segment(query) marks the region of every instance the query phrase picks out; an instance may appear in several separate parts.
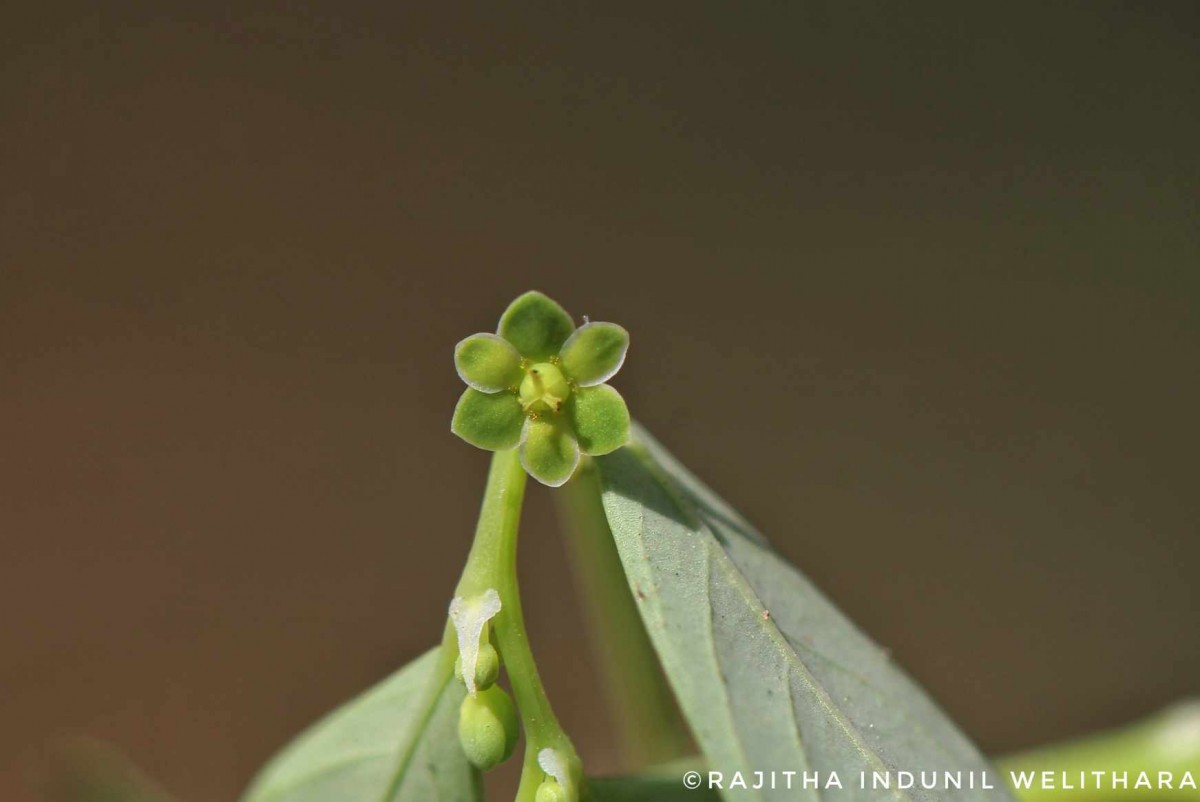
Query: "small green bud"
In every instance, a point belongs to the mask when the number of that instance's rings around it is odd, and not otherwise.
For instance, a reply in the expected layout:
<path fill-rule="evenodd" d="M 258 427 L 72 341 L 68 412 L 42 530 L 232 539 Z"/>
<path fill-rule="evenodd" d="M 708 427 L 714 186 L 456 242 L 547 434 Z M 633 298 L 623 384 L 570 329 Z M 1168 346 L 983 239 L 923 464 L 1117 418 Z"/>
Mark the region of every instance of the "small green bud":
<path fill-rule="evenodd" d="M 481 770 L 487 771 L 510 757 L 515 747 L 519 733 L 516 712 L 512 700 L 504 690 L 496 685 L 484 690 L 480 690 L 475 696 L 467 695 L 461 703 L 459 721 L 459 735 L 460 743 L 470 763 Z"/>
<path fill-rule="evenodd" d="M 475 687 L 481 690 L 493 686 L 498 678 L 501 664 L 500 658 L 494 646 L 488 642 L 480 645 L 476 659 L 474 679 Z M 464 682 L 462 670 L 462 659 L 461 655 L 455 660 L 454 673 L 457 680 Z"/>
<path fill-rule="evenodd" d="M 546 778 L 538 787 L 535 798 L 535 802 L 567 802 L 568 798 L 566 792 L 560 784 L 554 778 Z"/>
<path fill-rule="evenodd" d="M 519 399 L 524 410 L 536 414 L 552 411 L 557 413 L 571 393 L 570 385 L 558 366 L 550 362 L 532 364 L 519 387 Z"/>

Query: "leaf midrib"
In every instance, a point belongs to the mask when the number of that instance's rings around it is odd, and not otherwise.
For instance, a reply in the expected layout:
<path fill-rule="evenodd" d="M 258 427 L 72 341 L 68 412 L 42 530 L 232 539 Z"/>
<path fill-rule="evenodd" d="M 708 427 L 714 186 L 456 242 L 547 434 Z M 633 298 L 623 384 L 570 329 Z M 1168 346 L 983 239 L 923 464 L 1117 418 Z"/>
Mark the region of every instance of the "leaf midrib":
<path fill-rule="evenodd" d="M 861 755 L 874 767 L 886 771 L 888 767 L 879 754 L 865 743 L 858 729 L 833 702 L 829 693 L 810 671 L 772 619 L 757 615 L 758 625 L 782 656 L 785 662 L 814 693 L 821 705 L 849 738 Z M 718 545 L 705 516 L 686 491 L 667 486 L 657 471 L 650 470 L 650 474 L 674 504 L 688 503 L 693 509 L 678 511 L 701 525 L 693 532 L 705 538 L 706 568 L 711 582 L 714 551 L 718 567 L 737 589 L 746 603 L 759 612 L 766 609 L 757 594 L 726 553 Z M 705 595 L 708 608 L 709 642 L 715 646 L 715 637 L 712 627 L 713 610 L 707 581 Z M 639 518 L 640 539 L 646 543 L 645 517 L 643 513 Z M 894 799 L 915 800 L 912 796 L 897 789 L 892 789 Z M 789 716 L 794 727 L 799 731 L 799 723 L 792 703 Z M 649 456 L 635 451 L 639 461 L 644 465 Z M 735 741 L 739 751 L 746 756 L 739 736 Z"/>
<path fill-rule="evenodd" d="M 428 693 L 429 698 L 416 719 L 409 741 L 400 757 L 397 767 L 382 797 L 380 802 L 391 802 L 402 785 L 418 749 L 421 734 L 427 729 L 453 677 L 449 672 L 443 672 L 442 676 L 437 676 L 441 666 L 435 663 L 432 676 L 429 681 L 435 683 L 433 692 Z"/>
<path fill-rule="evenodd" d="M 697 503 L 695 513 L 707 532 L 709 548 L 714 548 L 722 555 L 745 597 L 747 589 L 754 600 L 758 601 L 760 610 L 768 610 L 757 593 L 745 579 L 744 575 L 725 551 L 717 546 L 707 515 Z M 808 668 L 786 636 L 771 618 L 765 622 L 769 624 L 768 635 L 775 632 L 785 645 L 786 652 L 795 656 L 795 660 L 804 670 L 804 674 L 812 679 L 811 686 L 822 693 L 829 704 L 855 733 L 861 732 L 840 710 L 822 685 Z M 812 654 L 833 668 L 855 679 L 866 689 L 872 691 L 879 699 L 887 701 L 887 695 L 860 674 L 813 648 Z M 945 756 L 952 757 L 941 739 L 933 737 L 922 720 L 908 715 L 906 710 L 903 717 L 909 726 L 929 736 L 928 742 Z M 877 757 L 875 762 L 880 768 L 887 769 L 887 764 L 883 762 L 876 752 L 864 743 L 862 747 L 864 753 Z M 749 541 L 753 547 L 771 552 L 768 546 Z M 692 497 L 691 492 L 681 489 L 681 494 L 690 501 Z M 908 793 L 901 798 L 912 798 Z M 861 742 L 860 738 L 855 738 L 856 742 Z"/>

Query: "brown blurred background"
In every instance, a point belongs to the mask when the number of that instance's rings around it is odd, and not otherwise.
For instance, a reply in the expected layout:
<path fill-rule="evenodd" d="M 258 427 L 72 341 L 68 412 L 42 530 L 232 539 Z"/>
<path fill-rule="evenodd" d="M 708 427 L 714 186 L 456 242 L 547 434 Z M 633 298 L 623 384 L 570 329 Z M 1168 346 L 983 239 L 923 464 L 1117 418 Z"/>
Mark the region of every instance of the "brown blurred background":
<path fill-rule="evenodd" d="M 1196 458 L 1200 394 L 1200 6 L 1193 4 L 721 4 L 530 6 L 298 3 L 268 7 L 74 2 L 7 7 L 0 30 L 0 623 L 0 798 L 26 800 L 46 745 L 68 733 L 110 740 L 190 802 L 228 801 L 290 733 L 434 643 L 473 528 L 487 458 L 447 432 L 459 387 L 449 355 L 459 337 L 491 328 L 508 299 L 531 286 L 550 293 L 576 314 L 622 322 L 634 334 L 630 360 L 616 381 L 638 418 L 737 507 L 923 682 L 986 750 L 1004 751 L 1119 723 L 1200 689 Z M 616 766 L 548 495 L 532 491 L 521 557 L 532 639 L 560 714 L 597 770 Z"/>

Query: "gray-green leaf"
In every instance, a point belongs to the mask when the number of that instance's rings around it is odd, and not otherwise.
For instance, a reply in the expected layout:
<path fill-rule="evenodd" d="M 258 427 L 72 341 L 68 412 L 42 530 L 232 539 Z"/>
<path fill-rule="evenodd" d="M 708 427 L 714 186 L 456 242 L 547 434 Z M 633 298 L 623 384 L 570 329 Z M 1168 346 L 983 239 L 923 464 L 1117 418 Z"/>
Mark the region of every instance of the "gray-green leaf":
<path fill-rule="evenodd" d="M 646 626 L 675 693 L 712 770 L 722 772 L 726 785 L 737 771 L 748 786 L 756 784 L 753 771 L 817 772 L 822 785 L 836 771 L 842 790 L 769 787 L 721 792 L 729 800 L 814 800 L 833 795 L 847 802 L 883 799 L 944 800 L 1011 800 L 1002 778 L 913 681 L 847 619 L 806 578 L 774 552 L 740 516 L 690 474 L 641 429 L 635 429 L 634 445 L 596 460 L 602 480 L 604 506 L 624 568 Z M 873 790 L 872 772 L 922 771 L 961 772 L 964 789 Z M 995 790 L 979 789 L 984 775 Z M 974 771 L 976 790 L 964 787 Z M 867 788 L 860 787 L 860 772 L 866 772 Z"/>
<path fill-rule="evenodd" d="M 314 724 L 267 764 L 244 795 L 241 802 L 331 802 L 338 799 L 359 802 L 477 802 L 483 798 L 479 774 L 469 766 L 456 738 L 457 712 L 465 690 L 448 674 L 433 696 L 427 694 L 432 676 L 440 670 L 436 648 Z M 401 757 L 410 745 L 416 746 L 402 766 Z"/>

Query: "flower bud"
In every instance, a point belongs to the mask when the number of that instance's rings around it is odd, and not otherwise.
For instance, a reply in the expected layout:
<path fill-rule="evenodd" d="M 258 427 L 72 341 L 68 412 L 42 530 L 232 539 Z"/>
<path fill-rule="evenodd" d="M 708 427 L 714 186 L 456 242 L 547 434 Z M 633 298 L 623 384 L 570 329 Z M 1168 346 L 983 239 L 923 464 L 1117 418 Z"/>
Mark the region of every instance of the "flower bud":
<path fill-rule="evenodd" d="M 535 798 L 535 802 L 567 802 L 568 798 L 566 792 L 560 784 L 554 778 L 546 778 L 538 787 Z"/>
<path fill-rule="evenodd" d="M 491 769 L 511 756 L 519 735 L 517 718 L 514 704 L 506 692 L 497 685 L 480 691 L 475 695 L 468 695 L 463 699 L 459 719 L 459 739 L 465 754 L 473 766 L 485 771 Z"/>
<path fill-rule="evenodd" d="M 573 760 L 561 751 L 551 748 L 544 748 L 537 754 L 537 762 L 547 776 L 539 786 L 535 802 L 543 802 L 542 793 L 545 788 L 546 799 L 552 802 L 577 802 L 576 781 L 580 771 L 577 757 Z"/>
<path fill-rule="evenodd" d="M 503 606 L 496 588 L 488 588 L 481 594 L 468 598 L 456 596 L 451 602 L 449 609 L 449 615 L 455 629 L 461 664 L 455 673 L 466 687 L 468 693 L 474 696 L 476 692 L 477 661 L 485 645 L 491 647 L 486 633 L 489 621 L 500 612 Z"/>
<path fill-rule="evenodd" d="M 476 658 L 474 678 L 475 687 L 480 690 L 493 686 L 498 678 L 501 664 L 499 655 L 494 646 L 489 643 L 482 643 L 479 648 Z M 459 681 L 463 681 L 462 664 L 461 654 L 455 661 L 454 674 Z"/>

